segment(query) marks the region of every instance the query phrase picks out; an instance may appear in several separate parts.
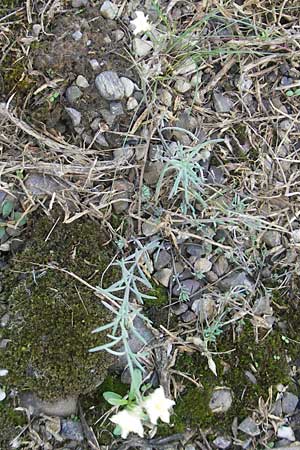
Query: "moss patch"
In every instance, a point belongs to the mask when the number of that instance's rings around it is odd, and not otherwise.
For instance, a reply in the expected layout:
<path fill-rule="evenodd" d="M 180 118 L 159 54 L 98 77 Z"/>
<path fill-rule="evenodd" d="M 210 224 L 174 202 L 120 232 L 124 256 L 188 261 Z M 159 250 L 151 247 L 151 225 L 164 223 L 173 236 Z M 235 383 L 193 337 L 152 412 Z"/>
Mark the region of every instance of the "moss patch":
<path fill-rule="evenodd" d="M 91 334 L 92 330 L 111 320 L 109 312 L 89 288 L 65 273 L 46 267 L 50 265 L 68 270 L 94 286 L 99 284 L 101 276 L 113 256 L 113 249 L 102 246 L 106 238 L 99 224 L 89 221 L 78 221 L 68 225 L 58 222 L 52 231 L 54 223 L 44 216 L 39 218 L 33 228 L 30 243 L 21 255 L 13 262 L 10 275 L 4 282 L 7 290 L 9 283 L 14 287 L 8 301 L 12 317 L 9 329 L 5 330 L 4 336 L 12 340 L 5 352 L 3 364 L 9 371 L 8 382 L 10 386 L 22 390 L 33 390 L 42 398 L 51 399 L 72 394 L 87 393 L 104 380 L 108 368 L 113 358 L 105 352 L 88 353 L 88 349 L 100 345 L 106 340 L 103 334 Z M 109 271 L 106 276 L 109 285 L 115 280 Z"/>

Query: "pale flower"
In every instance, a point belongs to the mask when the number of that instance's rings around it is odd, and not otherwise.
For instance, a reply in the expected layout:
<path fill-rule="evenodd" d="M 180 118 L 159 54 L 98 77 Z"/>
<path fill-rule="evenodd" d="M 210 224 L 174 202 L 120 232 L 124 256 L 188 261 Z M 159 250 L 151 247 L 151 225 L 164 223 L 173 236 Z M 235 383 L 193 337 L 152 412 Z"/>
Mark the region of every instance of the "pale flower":
<path fill-rule="evenodd" d="M 136 35 L 140 33 L 143 33 L 151 30 L 151 25 L 148 21 L 148 16 L 145 16 L 143 11 L 136 11 L 136 19 L 130 21 L 131 23 L 134 27 L 133 34 Z"/>
<path fill-rule="evenodd" d="M 142 438 L 144 433 L 142 422 L 141 423 L 141 418 L 142 412 L 140 408 L 136 408 L 132 410 L 125 409 L 112 416 L 110 419 L 113 423 L 118 424 L 121 429 L 121 437 L 125 439 L 131 431 L 132 432 L 137 434 Z"/>
<path fill-rule="evenodd" d="M 168 423 L 170 422 L 170 414 L 169 410 L 175 403 L 174 401 L 169 399 L 165 397 L 164 391 L 162 385 L 157 389 L 144 400 L 143 405 L 149 417 L 152 424 L 156 425 L 159 417 L 163 422 Z"/>
<path fill-rule="evenodd" d="M 0 401 L 3 401 L 6 397 L 5 391 L 0 388 Z"/>

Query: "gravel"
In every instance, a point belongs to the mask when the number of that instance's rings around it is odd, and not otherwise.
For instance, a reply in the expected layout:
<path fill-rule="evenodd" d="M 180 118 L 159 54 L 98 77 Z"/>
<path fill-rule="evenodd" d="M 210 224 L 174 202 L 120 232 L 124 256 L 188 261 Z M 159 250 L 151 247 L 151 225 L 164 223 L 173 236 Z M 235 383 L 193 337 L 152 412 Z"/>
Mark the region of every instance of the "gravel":
<path fill-rule="evenodd" d="M 76 127 L 80 125 L 81 121 L 81 113 L 77 110 L 75 108 L 67 107 L 66 106 L 65 110 L 70 118 L 74 127 Z"/>
<path fill-rule="evenodd" d="M 118 7 L 116 4 L 109 1 L 104 1 L 100 9 L 100 12 L 101 14 L 104 18 L 112 20 L 115 19 L 118 13 Z"/>
<path fill-rule="evenodd" d="M 260 434 L 260 430 L 258 425 L 256 423 L 251 417 L 247 417 L 242 421 L 238 427 L 239 430 L 252 437 L 254 437 Z"/>
<path fill-rule="evenodd" d="M 98 75 L 95 80 L 95 84 L 101 96 L 107 100 L 113 101 L 117 100 L 121 100 L 125 95 L 125 90 L 123 85 L 117 73 L 113 71 L 105 71 Z"/>
<path fill-rule="evenodd" d="M 82 95 L 82 93 L 78 86 L 72 85 L 73 86 L 69 86 L 66 91 L 66 98 L 68 102 L 72 104 L 78 101 Z"/>

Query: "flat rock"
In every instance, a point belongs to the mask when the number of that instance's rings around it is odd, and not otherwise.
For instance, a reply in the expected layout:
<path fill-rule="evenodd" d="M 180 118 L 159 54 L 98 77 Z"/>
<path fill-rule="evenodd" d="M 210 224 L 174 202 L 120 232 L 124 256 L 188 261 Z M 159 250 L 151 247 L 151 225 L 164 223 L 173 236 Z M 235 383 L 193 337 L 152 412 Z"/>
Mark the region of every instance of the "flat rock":
<path fill-rule="evenodd" d="M 117 73 L 113 71 L 106 71 L 101 73 L 96 77 L 95 82 L 96 87 L 102 97 L 106 99 L 111 101 L 120 100 L 125 96 L 125 90 L 123 85 Z"/>
<path fill-rule="evenodd" d="M 225 291 L 229 290 L 238 286 L 241 286 L 249 290 L 250 292 L 253 291 L 255 284 L 248 275 L 244 272 L 235 272 L 218 281 L 218 285 L 221 290 Z"/>
<path fill-rule="evenodd" d="M 136 56 L 140 57 L 144 57 L 148 55 L 152 50 L 153 46 L 152 42 L 147 40 L 147 41 L 140 38 L 134 38 L 133 41 L 133 50 Z"/>
<path fill-rule="evenodd" d="M 194 279 L 187 279 L 182 281 L 181 280 L 180 285 L 176 283 L 172 291 L 173 295 L 178 297 L 182 291 L 186 292 L 186 294 L 190 297 L 200 289 L 201 285 L 199 281 Z"/>
<path fill-rule="evenodd" d="M 134 91 L 135 85 L 133 81 L 126 77 L 120 77 L 120 80 L 123 85 L 125 93 L 125 97 L 129 98 L 130 97 L 131 97 Z"/>
<path fill-rule="evenodd" d="M 262 241 L 268 246 L 266 247 L 272 248 L 281 245 L 281 233 L 277 231 L 271 230 L 265 232 L 262 237 Z"/>
<path fill-rule="evenodd" d="M 213 95 L 213 100 L 215 108 L 218 113 L 226 113 L 230 112 L 233 106 L 233 102 L 225 95 L 221 93 L 214 92 Z"/>
<path fill-rule="evenodd" d="M 244 419 L 238 427 L 239 430 L 252 437 L 258 436 L 260 434 L 260 430 L 258 425 L 256 423 L 251 417 L 248 417 Z"/>
<path fill-rule="evenodd" d="M 206 323 L 208 319 L 209 319 L 214 316 L 214 315 L 216 311 L 216 303 L 210 294 L 206 294 L 200 299 L 194 300 L 192 305 L 192 309 L 197 316 L 198 316 L 200 323 Z"/>
<path fill-rule="evenodd" d="M 223 387 L 225 388 L 216 388 L 213 392 L 211 399 L 209 403 L 209 407 L 213 413 L 217 414 L 221 414 L 224 413 L 229 410 L 232 404 L 233 399 L 231 390 L 229 388 Z"/>
<path fill-rule="evenodd" d="M 33 195 L 39 195 L 52 194 L 55 192 L 61 191 L 65 189 L 66 185 L 59 181 L 48 175 L 40 174 L 38 173 L 34 173 L 29 175 L 24 184 L 29 193 Z"/>
<path fill-rule="evenodd" d="M 82 93 L 78 86 L 72 85 L 73 86 L 69 86 L 66 91 L 66 98 L 68 102 L 72 104 L 76 102 L 82 95 Z"/>
<path fill-rule="evenodd" d="M 190 74 L 196 70 L 197 70 L 197 65 L 195 61 L 191 58 L 187 58 L 187 59 L 180 63 L 180 65 L 173 71 L 174 75 L 186 75 Z"/>
<path fill-rule="evenodd" d="M 187 310 L 186 312 L 181 315 L 181 320 L 186 323 L 196 320 L 197 317 L 193 311 Z"/>
<path fill-rule="evenodd" d="M 299 400 L 298 396 L 294 394 L 289 392 L 285 392 L 283 395 L 282 400 L 282 410 L 284 414 L 293 414 L 295 411 L 299 402 Z"/>
<path fill-rule="evenodd" d="M 81 121 L 81 113 L 77 110 L 75 108 L 67 107 L 66 106 L 65 110 L 70 118 L 74 127 L 78 127 L 80 125 Z"/>
<path fill-rule="evenodd" d="M 157 271 L 158 270 L 165 268 L 170 263 L 172 258 L 170 253 L 164 249 L 157 251 L 153 258 L 154 267 Z"/>
<path fill-rule="evenodd" d="M 154 162 L 148 162 L 146 165 L 144 175 L 144 180 L 147 185 L 152 186 L 156 186 L 162 171 L 164 167 L 164 165 L 161 161 L 158 161 Z"/>
<path fill-rule="evenodd" d="M 127 210 L 129 206 L 130 202 L 131 194 L 133 190 L 133 185 L 126 180 L 118 180 L 113 183 L 113 190 L 117 192 L 113 195 L 113 208 L 116 213 L 119 214 Z"/>
<path fill-rule="evenodd" d="M 221 277 L 226 274 L 229 270 L 229 264 L 227 259 L 224 255 L 220 255 L 213 265 L 213 272 L 219 277 Z"/>
<path fill-rule="evenodd" d="M 83 76 L 82 75 L 78 75 L 76 79 L 76 85 L 80 88 L 86 89 L 85 88 L 89 87 L 89 83 L 87 79 Z"/>
<path fill-rule="evenodd" d="M 20 406 L 28 409 L 30 414 L 36 416 L 40 414 L 44 414 L 50 416 L 58 416 L 62 417 L 69 416 L 76 414 L 77 408 L 77 397 L 70 397 L 58 399 L 54 401 L 48 401 L 39 399 L 37 395 L 30 392 L 20 393 Z"/>
<path fill-rule="evenodd" d="M 61 431 L 60 433 L 63 439 L 72 440 L 80 442 L 84 440 L 83 430 L 82 427 L 81 422 L 72 420 L 64 419 L 63 419 L 61 423 Z"/>
<path fill-rule="evenodd" d="M 144 222 L 142 225 L 142 229 L 143 235 L 147 237 L 155 235 L 158 231 L 158 226 L 156 223 L 152 223 Z"/>
<path fill-rule="evenodd" d="M 175 83 L 174 87 L 177 92 L 183 94 L 189 91 L 191 88 L 192 87 L 190 83 L 184 78 L 179 78 Z"/>
<path fill-rule="evenodd" d="M 198 272 L 202 274 L 210 271 L 212 267 L 212 265 L 211 261 L 207 258 L 197 258 L 195 262 L 194 261 L 194 266 L 195 272 Z"/>
<path fill-rule="evenodd" d="M 214 446 L 222 450 L 226 450 L 227 449 L 231 446 L 232 442 L 231 438 L 224 436 L 219 436 L 213 440 L 213 444 L 216 445 Z"/>
<path fill-rule="evenodd" d="M 154 273 L 153 278 L 157 281 L 162 285 L 167 288 L 169 285 L 170 280 L 172 275 L 172 270 L 169 268 L 164 268 Z"/>
<path fill-rule="evenodd" d="M 72 0 L 72 6 L 73 8 L 77 8 L 84 7 L 88 5 L 88 0 Z"/>
<path fill-rule="evenodd" d="M 115 19 L 118 13 L 118 6 L 110 1 L 106 0 L 107 1 L 104 1 L 100 9 L 100 12 L 101 14 L 104 18 L 112 20 Z"/>
<path fill-rule="evenodd" d="M 174 305 L 172 305 L 172 310 L 175 315 L 179 316 L 183 314 L 187 311 L 188 311 L 188 304 L 183 302 L 179 302 Z"/>
<path fill-rule="evenodd" d="M 295 435 L 293 429 L 289 426 L 280 426 L 277 431 L 277 437 L 283 439 L 287 439 L 288 441 L 292 441 L 292 442 L 296 440 Z"/>

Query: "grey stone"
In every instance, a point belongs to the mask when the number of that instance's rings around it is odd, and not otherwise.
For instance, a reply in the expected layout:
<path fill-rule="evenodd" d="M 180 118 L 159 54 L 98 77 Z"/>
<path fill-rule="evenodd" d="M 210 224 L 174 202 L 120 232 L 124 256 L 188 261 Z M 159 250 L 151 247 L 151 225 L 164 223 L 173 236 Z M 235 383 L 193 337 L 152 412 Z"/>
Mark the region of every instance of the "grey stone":
<path fill-rule="evenodd" d="M 212 296 L 210 294 L 206 294 L 201 298 L 193 301 L 192 308 L 192 309 L 197 316 L 198 316 L 200 323 L 205 323 L 212 317 L 213 317 L 216 311 L 216 303 Z"/>
<path fill-rule="evenodd" d="M 112 31 L 112 35 L 115 41 L 118 42 L 122 40 L 124 38 L 125 34 L 122 30 L 119 29 L 117 30 Z"/>
<path fill-rule="evenodd" d="M 200 257 L 204 256 L 206 253 L 205 249 L 203 246 L 196 244 L 191 243 L 193 244 L 187 244 L 186 249 L 187 253 L 191 256 Z"/>
<path fill-rule="evenodd" d="M 121 148 L 118 148 L 113 151 L 114 159 L 117 160 L 124 161 L 128 161 L 133 157 L 134 153 L 134 152 L 133 148 L 129 147 L 125 147 Z"/>
<path fill-rule="evenodd" d="M 81 31 L 80 30 L 76 30 L 73 34 L 72 32 L 72 38 L 76 41 L 82 40 L 81 39 L 83 35 Z"/>
<path fill-rule="evenodd" d="M 119 77 L 117 73 L 113 71 L 106 71 L 101 73 L 96 77 L 95 82 L 96 87 L 102 97 L 106 99 L 111 101 L 120 100 L 125 96 L 125 92 L 123 84 L 121 82 Z"/>
<path fill-rule="evenodd" d="M 30 392 L 20 393 L 20 406 L 28 409 L 29 413 L 35 416 L 40 414 L 44 414 L 50 416 L 57 416 L 61 417 L 70 416 L 76 414 L 77 408 L 77 397 L 73 396 L 70 396 L 66 398 L 61 398 L 54 401 L 50 401 L 42 400 L 35 394 Z"/>
<path fill-rule="evenodd" d="M 205 274 L 206 279 L 211 283 L 216 283 L 219 278 L 215 272 L 214 271 L 210 271 Z"/>
<path fill-rule="evenodd" d="M 185 446 L 184 449 L 185 450 L 196 450 L 196 447 L 194 445 L 190 444 L 189 444 Z"/>
<path fill-rule="evenodd" d="M 100 9 L 100 12 L 101 14 L 104 18 L 112 20 L 115 19 L 118 13 L 118 6 L 110 1 L 106 0 L 102 5 Z"/>
<path fill-rule="evenodd" d="M 170 279 L 172 275 L 172 270 L 168 268 L 164 268 L 154 273 L 153 278 L 157 281 L 162 285 L 167 288 L 169 285 Z"/>
<path fill-rule="evenodd" d="M 282 401 L 283 400 L 279 399 L 272 404 L 271 411 L 270 411 L 272 415 L 279 417 L 281 416 L 283 412 L 282 409 Z"/>
<path fill-rule="evenodd" d="M 95 136 L 95 142 L 96 142 L 103 147 L 109 147 L 109 145 L 103 133 L 101 132 L 97 132 Z"/>
<path fill-rule="evenodd" d="M 144 57 L 148 55 L 151 51 L 153 47 L 153 45 L 151 41 L 147 41 L 140 38 L 134 38 L 133 41 L 133 50 L 136 56 L 140 57 Z"/>
<path fill-rule="evenodd" d="M 179 302 L 172 306 L 172 310 L 174 314 L 178 316 L 183 314 L 184 313 L 188 310 L 188 304 L 183 302 Z"/>
<path fill-rule="evenodd" d="M 158 225 L 155 223 L 151 223 L 143 222 L 142 227 L 142 229 L 143 235 L 147 237 L 155 235 L 158 231 Z"/>
<path fill-rule="evenodd" d="M 84 7 L 88 5 L 88 0 L 72 0 L 72 7 L 77 8 Z"/>
<path fill-rule="evenodd" d="M 77 110 L 71 107 L 66 107 L 65 110 L 70 118 L 74 127 L 78 127 L 80 125 L 81 121 L 81 113 Z"/>
<path fill-rule="evenodd" d="M 0 191 L 0 205 L 2 205 L 2 204 L 6 198 L 7 197 L 7 193 L 5 191 L 1 190 Z"/>
<path fill-rule="evenodd" d="M 262 241 L 268 246 L 266 247 L 272 248 L 281 245 L 281 233 L 277 231 L 271 230 L 265 232 L 262 237 Z"/>
<path fill-rule="evenodd" d="M 110 110 L 111 114 L 115 117 L 118 117 L 124 114 L 124 111 L 122 103 L 114 101 L 110 103 Z"/>
<path fill-rule="evenodd" d="M 168 107 L 171 107 L 172 105 L 173 98 L 171 93 L 166 89 L 162 89 L 159 99 L 162 104 Z"/>
<path fill-rule="evenodd" d="M 177 67 L 174 71 L 174 75 L 186 75 L 190 74 L 196 70 L 197 70 L 197 65 L 193 59 L 191 58 L 187 58 L 187 59 L 180 63 L 179 67 Z"/>
<path fill-rule="evenodd" d="M 153 162 L 148 162 L 146 165 L 144 175 L 144 180 L 147 185 L 152 186 L 156 186 L 157 183 L 164 167 L 164 164 L 160 161 L 157 161 Z"/>
<path fill-rule="evenodd" d="M 225 291 L 229 290 L 238 286 L 241 286 L 250 291 L 250 292 L 253 291 L 255 284 L 248 275 L 244 272 L 235 272 L 218 281 L 218 285 L 221 290 Z"/>
<path fill-rule="evenodd" d="M 66 91 L 66 98 L 68 102 L 72 104 L 79 100 L 82 95 L 82 93 L 78 86 L 72 85 L 73 86 L 69 86 Z"/>
<path fill-rule="evenodd" d="M 293 127 L 293 122 L 289 119 L 286 119 L 282 120 L 279 124 L 279 128 L 285 132 L 291 130 Z"/>
<path fill-rule="evenodd" d="M 293 414 L 295 411 L 297 407 L 299 400 L 298 396 L 297 396 L 294 394 L 289 392 L 285 392 L 283 395 L 282 402 L 282 409 L 284 414 Z"/>
<path fill-rule="evenodd" d="M 293 239 L 295 243 L 300 243 L 300 229 L 296 229 L 292 231 L 292 239 Z M 0 198 L 0 202 L 1 204 L 1 200 Z"/>
<path fill-rule="evenodd" d="M 41 25 L 39 24 L 34 24 L 32 27 L 32 33 L 34 37 L 38 37 L 42 29 Z"/>
<path fill-rule="evenodd" d="M 196 320 L 196 316 L 197 317 L 192 311 L 188 310 L 186 312 L 181 315 L 181 317 L 182 321 L 186 323 Z"/>
<path fill-rule="evenodd" d="M 99 62 L 95 59 L 91 59 L 90 61 L 89 59 L 89 63 L 93 71 L 98 71 L 100 70 L 100 66 Z"/>
<path fill-rule="evenodd" d="M 125 93 L 125 95 L 127 98 L 131 97 L 134 91 L 135 85 L 133 82 L 133 81 L 126 77 L 120 77 L 120 80 L 123 85 Z"/>
<path fill-rule="evenodd" d="M 218 113 L 225 113 L 230 112 L 233 106 L 233 102 L 226 96 L 221 93 L 214 92 L 213 95 L 213 99 L 215 108 Z"/>
<path fill-rule="evenodd" d="M 125 211 L 129 208 L 131 194 L 133 190 L 133 185 L 126 180 L 118 180 L 113 183 L 113 190 L 117 192 L 113 195 L 113 208 L 116 213 L 119 214 Z"/>
<path fill-rule="evenodd" d="M 126 104 L 126 107 L 128 111 L 131 111 L 137 108 L 138 106 L 138 102 L 135 97 L 131 97 L 129 98 L 128 99 L 128 100 Z"/>
<path fill-rule="evenodd" d="M 293 429 L 289 426 L 279 426 L 277 432 L 277 437 L 283 439 L 287 439 L 287 440 L 292 442 L 296 440 L 295 435 Z"/>
<path fill-rule="evenodd" d="M 194 294 L 199 290 L 201 286 L 200 282 L 194 279 L 186 279 L 188 280 L 183 280 L 179 285 L 176 283 L 172 291 L 173 295 L 178 297 L 182 291 L 186 292 L 188 296 L 192 296 Z"/>
<path fill-rule="evenodd" d="M 194 262 L 194 269 L 196 273 L 204 274 L 210 271 L 212 267 L 212 265 L 211 261 L 207 258 L 199 257 L 201 258 L 197 258 Z"/>
<path fill-rule="evenodd" d="M 190 90 L 192 86 L 191 85 L 185 78 L 180 78 L 176 80 L 174 88 L 179 93 L 184 94 Z"/>
<path fill-rule="evenodd" d="M 223 436 L 219 436 L 213 440 L 213 444 L 218 448 L 222 450 L 226 450 L 227 449 L 232 445 L 232 441 L 230 437 Z"/>
<path fill-rule="evenodd" d="M 260 430 L 258 425 L 256 423 L 251 417 L 247 417 L 242 421 L 238 427 L 239 430 L 252 437 L 258 436 L 260 434 Z"/>
<path fill-rule="evenodd" d="M 229 264 L 227 259 L 224 255 L 220 255 L 216 261 L 213 265 L 213 270 L 215 274 L 219 277 L 221 277 L 229 271 Z"/>
<path fill-rule="evenodd" d="M 166 267 L 170 263 L 172 258 L 170 253 L 164 249 L 162 249 L 157 251 L 153 258 L 154 268 L 157 270 L 159 270 Z"/>
<path fill-rule="evenodd" d="M 213 413 L 217 414 L 221 414 L 224 413 L 229 410 L 232 404 L 233 399 L 231 390 L 229 388 L 223 387 L 225 388 L 216 388 L 213 392 L 211 399 L 209 403 L 209 407 Z"/>
<path fill-rule="evenodd" d="M 78 75 L 76 80 L 76 84 L 79 88 L 83 88 L 84 89 L 88 87 L 89 87 L 89 83 L 87 79 L 83 76 L 82 75 Z"/>
<path fill-rule="evenodd" d="M 221 167 L 211 166 L 208 173 L 207 179 L 207 183 L 212 184 L 223 184 L 225 177 L 224 178 L 224 173 Z"/>
<path fill-rule="evenodd" d="M 251 372 L 246 370 L 244 373 L 245 373 L 245 375 L 249 381 L 253 384 L 257 384 L 257 380 L 253 373 Z"/>
<path fill-rule="evenodd" d="M 72 440 L 80 442 L 84 440 L 83 430 L 82 427 L 81 422 L 67 419 L 63 419 L 61 423 L 61 436 L 65 439 Z"/>
<path fill-rule="evenodd" d="M 91 129 L 94 131 L 98 131 L 100 127 L 100 118 L 96 117 L 90 124 Z"/>
<path fill-rule="evenodd" d="M 10 318 L 10 317 L 9 313 L 5 313 L 1 318 L 0 322 L 0 326 L 3 328 L 7 326 L 9 322 Z"/>
<path fill-rule="evenodd" d="M 271 306 L 270 305 L 270 298 L 267 294 L 266 296 L 264 296 L 257 298 L 253 306 L 253 313 L 258 316 L 261 315 L 271 315 L 273 312 L 273 310 Z"/>
<path fill-rule="evenodd" d="M 116 116 L 112 114 L 109 110 L 105 109 L 101 109 L 100 112 L 101 115 L 104 120 L 109 127 L 112 127 L 115 121 L 116 117 Z"/>
<path fill-rule="evenodd" d="M 66 185 L 56 180 L 52 176 L 36 173 L 31 173 L 25 181 L 25 186 L 29 193 L 33 195 L 39 195 L 52 194 L 55 192 L 61 191 L 65 189 Z"/>

